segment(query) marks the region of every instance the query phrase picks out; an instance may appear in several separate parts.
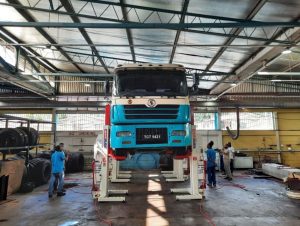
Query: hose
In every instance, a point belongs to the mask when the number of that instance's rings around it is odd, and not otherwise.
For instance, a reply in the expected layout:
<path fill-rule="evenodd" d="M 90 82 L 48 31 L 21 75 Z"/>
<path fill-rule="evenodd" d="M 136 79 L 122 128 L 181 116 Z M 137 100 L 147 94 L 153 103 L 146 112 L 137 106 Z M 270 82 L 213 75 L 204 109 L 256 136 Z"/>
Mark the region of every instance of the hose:
<path fill-rule="evenodd" d="M 237 133 L 235 134 L 232 132 L 228 126 L 226 128 L 227 132 L 229 135 L 233 140 L 237 140 L 239 138 L 240 132 L 240 118 L 239 113 L 239 109 L 237 106 L 236 110 L 237 122 Z"/>

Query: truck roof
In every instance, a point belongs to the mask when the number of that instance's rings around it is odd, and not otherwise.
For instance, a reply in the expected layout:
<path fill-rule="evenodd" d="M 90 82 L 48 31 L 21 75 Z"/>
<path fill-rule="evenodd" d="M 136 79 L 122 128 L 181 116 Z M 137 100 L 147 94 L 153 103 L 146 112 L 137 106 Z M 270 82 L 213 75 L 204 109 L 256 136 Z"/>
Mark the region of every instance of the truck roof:
<path fill-rule="evenodd" d="M 143 63 L 139 64 L 122 64 L 117 66 L 114 71 L 117 73 L 122 71 L 133 70 L 158 70 L 156 69 L 163 70 L 168 70 L 185 71 L 185 67 L 184 69 L 183 65 L 177 64 L 156 64 L 146 63 Z"/>

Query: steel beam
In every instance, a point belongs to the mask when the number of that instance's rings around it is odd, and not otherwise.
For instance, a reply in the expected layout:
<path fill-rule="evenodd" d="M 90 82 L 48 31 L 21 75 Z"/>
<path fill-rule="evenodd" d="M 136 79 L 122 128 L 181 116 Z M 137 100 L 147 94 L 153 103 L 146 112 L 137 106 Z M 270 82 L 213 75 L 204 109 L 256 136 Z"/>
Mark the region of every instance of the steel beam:
<path fill-rule="evenodd" d="M 135 62 L 136 62 L 136 58 L 135 54 L 133 41 L 132 34 L 130 29 L 126 29 L 126 31 L 128 42 L 129 44 L 132 57 L 132 61 Z M 126 0 L 120 0 L 120 3 L 123 19 L 127 24 L 129 22 L 126 10 L 125 1 Z"/>
<path fill-rule="evenodd" d="M 53 89 L 49 89 L 49 87 L 43 83 L 31 84 L 33 83 L 28 83 L 27 80 L 30 79 L 28 75 L 26 78 L 18 73 L 13 73 L 9 70 L 3 69 L 1 66 L 0 68 L 0 81 L 4 81 L 16 86 L 22 88 L 31 92 L 39 95 L 43 97 L 48 98 L 48 96 L 53 94 Z"/>
<path fill-rule="evenodd" d="M 170 23 L 134 23 L 136 22 L 126 23 L 83 23 L 75 22 L 77 23 L 61 22 L 40 22 L 32 21 L 28 22 L 6 21 L 0 21 L 0 26 L 15 27 L 32 27 L 37 29 L 41 34 L 46 35 L 47 40 L 51 40 L 51 42 L 55 43 L 55 41 L 47 36 L 48 34 L 41 28 L 82 28 L 105 29 L 173 29 L 180 30 L 178 29 L 199 28 L 242 28 L 265 27 L 287 27 L 289 28 L 300 27 L 300 22 L 255 22 L 251 21 L 247 22 L 225 23 Z M 8 0 L 11 1 L 16 1 L 14 0 Z"/>
<path fill-rule="evenodd" d="M 151 7 L 139 5 L 129 4 L 124 4 L 125 7 L 130 8 L 143 10 L 159 12 L 164 13 L 181 15 L 182 11 L 178 11 L 174 10 L 166 9 Z M 200 17 L 208 19 L 219 20 L 229 21 L 240 22 L 244 22 L 247 20 L 242 19 L 226 17 L 218 16 L 214 15 L 210 15 L 195 13 L 187 12 L 186 14 L 187 16 L 196 17 Z M 116 2 L 100 0 L 79 0 L 85 2 L 90 2 L 100 4 L 111 5 L 116 6 L 120 6 L 120 3 Z"/>
<path fill-rule="evenodd" d="M 74 13 L 74 14 L 63 11 L 54 10 L 36 7 L 27 6 L 14 4 L 2 3 L 0 1 L 0 5 L 9 6 L 19 9 L 33 10 L 34 11 L 50 13 L 62 15 L 67 15 L 71 16 L 73 15 L 81 18 L 85 18 L 104 21 L 117 22 L 123 22 L 122 20 L 113 18 L 109 18 L 101 16 L 97 16 L 79 13 Z M 241 35 L 236 35 L 219 32 L 206 31 L 187 29 L 182 29 L 182 31 L 187 32 L 202 34 L 215 36 L 222 37 L 237 38 L 245 40 L 249 40 L 266 42 L 270 40 L 269 39 L 258 37 L 245 36 Z M 191 13 L 187 12 L 186 15 L 189 16 L 195 16 L 212 19 L 218 20 L 233 21 L 239 22 L 243 22 L 246 20 L 233 18 L 224 17 L 220 17 L 223 19 L 218 19 L 219 17 L 212 16 L 208 15 Z M 179 11 L 167 10 L 169 13 L 178 14 L 180 15 L 182 13 Z M 273 40 L 274 43 L 282 43 L 289 44 L 289 42 L 287 41 L 283 41 Z M 132 21 L 127 21 L 130 22 L 134 22 Z M 161 11 L 156 11 L 159 12 Z M 175 30 L 177 29 L 172 29 Z"/>
<path fill-rule="evenodd" d="M 231 73 L 224 72 L 211 70 L 210 71 L 206 71 L 207 74 L 211 73 L 215 75 L 234 75 Z M 191 71 L 191 70 L 194 71 L 199 72 L 204 71 L 204 69 L 194 68 L 189 67 L 185 67 L 186 70 Z M 107 57 L 106 56 L 102 58 L 104 58 L 117 60 L 121 60 L 131 62 L 132 60 L 125 59 L 121 58 L 109 57 Z M 43 59 L 51 60 L 55 61 L 66 62 L 65 60 L 61 60 L 53 58 L 41 57 L 38 58 Z M 137 61 L 140 63 L 151 63 L 153 62 Z M 37 56 L 36 56 L 30 56 L 28 57 L 37 58 Z M 82 63 L 82 64 L 91 65 L 91 64 Z M 78 63 L 80 63 L 79 61 Z"/>
<path fill-rule="evenodd" d="M 27 53 L 25 53 L 23 49 L 22 49 L 21 53 L 27 62 L 29 62 L 29 63 L 35 71 L 36 73 L 40 73 L 40 71 L 38 67 L 36 66 L 32 60 L 32 58 L 28 57 Z M 43 80 L 43 81 L 47 82 L 49 88 L 52 88 L 49 82 L 46 80 L 45 75 L 39 75 Z"/>
<path fill-rule="evenodd" d="M 78 28 L 80 32 L 84 38 L 86 42 L 90 45 L 91 45 L 90 47 L 92 51 L 95 55 L 107 73 L 111 73 L 110 72 L 104 61 L 100 55 L 97 49 L 93 44 L 93 42 L 84 28 Z M 61 0 L 61 3 L 68 13 L 74 14 L 75 12 L 74 8 L 73 7 L 69 1 L 70 0 Z M 80 24 L 81 22 L 79 18 L 77 16 L 71 15 L 71 19 L 72 19 L 74 23 L 76 23 Z"/>
<path fill-rule="evenodd" d="M 16 9 L 20 15 L 24 17 L 28 22 L 21 22 L 24 23 L 40 23 L 36 21 L 32 15 L 26 10 L 22 9 Z M 37 31 L 48 41 L 52 44 L 57 44 L 55 40 L 41 27 L 36 27 Z M 64 52 L 63 48 L 59 47 L 56 48 L 60 51 L 60 52 L 66 59 L 71 61 L 72 59 Z M 17 0 L 6 0 L 10 3 L 12 4 L 16 4 L 23 5 Z M 77 64 L 73 63 L 72 63 L 79 71 L 84 72 Z"/>
<path fill-rule="evenodd" d="M 79 43 L 81 44 L 67 43 L 52 44 L 42 43 L 27 44 L 17 43 L 3 43 L 5 44 L 0 44 L 2 46 L 16 46 L 31 47 L 35 47 L 39 48 L 42 46 L 51 46 L 58 47 L 56 46 L 66 47 L 70 47 L 87 46 L 92 47 L 90 46 L 101 47 L 130 47 L 130 45 L 128 44 L 96 44 L 98 43 L 91 44 Z M 220 48 L 218 47 L 234 48 L 239 47 L 239 48 L 266 47 L 300 47 L 300 46 L 294 43 L 295 44 L 238 44 L 234 45 L 214 44 L 177 44 L 177 47 L 211 47 Z M 133 46 L 136 47 L 172 47 L 175 45 L 173 44 L 137 44 Z M 76 54 L 80 54 L 82 53 L 78 53 Z M 155 50 L 158 51 L 160 50 Z"/>
<path fill-rule="evenodd" d="M 178 29 L 180 30 L 177 30 L 175 38 L 173 47 L 171 53 L 169 63 L 171 64 L 173 61 L 175 54 L 177 46 L 179 39 L 182 29 Z M 178 23 L 183 24 L 185 20 L 185 15 L 186 15 L 189 3 L 189 0 L 185 0 L 183 4 L 181 13 L 180 22 Z"/>
<path fill-rule="evenodd" d="M 248 79 L 257 74 L 257 72 L 261 71 L 276 61 L 281 54 L 281 52 L 286 48 L 282 48 L 266 48 L 262 50 L 254 57 L 250 59 L 237 69 L 235 71 L 236 76 L 228 76 L 225 81 L 228 80 L 236 80 L 236 86 L 232 88 L 230 85 L 222 83 L 217 86 L 211 90 L 211 94 L 218 94 L 218 98 L 219 98 L 234 88 L 242 84 Z M 278 37 L 278 39 L 285 39 L 287 38 L 291 40 L 296 43 L 300 42 L 300 28 L 291 30 L 288 37 L 284 34 Z M 268 61 L 265 60 L 268 59 Z"/>
<path fill-rule="evenodd" d="M 17 43 L 17 45 L 20 45 L 24 50 L 24 52 L 28 51 L 37 56 L 41 57 L 42 56 L 28 46 L 23 46 L 21 45 L 25 43 L 23 41 L 19 39 L 11 33 L 7 31 L 7 30 L 0 27 L 0 38 L 4 40 L 4 41 L 13 45 Z M 35 59 L 35 61 L 48 70 L 52 72 L 57 71 L 59 71 L 60 70 L 48 61 L 47 60 L 43 60 L 43 61 Z M 1 32 L 2 32 L 7 36 L 2 35 Z M 13 43 L 12 39 L 13 40 L 15 41 Z M 8 36 L 9 38 L 5 37 Z M 11 38 L 12 40 L 10 40 Z"/>
<path fill-rule="evenodd" d="M 259 11 L 265 4 L 268 1 L 266 0 L 259 0 L 248 16 L 247 16 L 245 20 L 252 20 Z M 206 70 L 210 70 L 217 61 L 226 50 L 227 49 L 226 47 L 222 47 L 215 55 L 211 60 L 209 64 L 207 65 Z M 230 34 L 232 34 L 236 36 L 240 34 L 241 33 L 243 29 L 241 28 L 235 28 L 230 31 Z M 231 45 L 232 43 L 235 39 L 234 37 L 227 39 L 226 42 L 223 44 L 227 45 Z M 216 85 L 213 87 L 214 88 Z"/>
<path fill-rule="evenodd" d="M 204 101 L 192 100 L 191 103 L 194 107 L 200 107 L 208 108 L 212 107 L 229 108 L 244 107 L 248 107 L 261 108 L 262 106 L 265 108 L 299 108 L 300 106 L 299 96 L 281 96 L 277 97 L 267 96 L 244 96 L 245 97 L 239 96 L 229 95 L 231 96 L 225 96 L 219 101 Z M 60 108 L 96 108 L 100 109 L 104 108 L 108 101 L 104 100 L 105 101 L 57 101 L 41 100 L 34 98 L 33 101 L 29 101 L 29 99 L 23 100 L 13 100 L 5 101 L 0 100 L 0 109 L 10 109 L 14 108 L 21 109 L 29 108 L 33 109 Z"/>
<path fill-rule="evenodd" d="M 288 28 L 282 28 L 273 38 L 273 39 L 265 43 L 265 44 L 269 45 L 274 40 L 283 40 L 287 39 L 296 44 L 300 41 L 298 40 L 297 42 L 298 37 L 290 34 L 289 33 L 290 37 L 287 37 L 286 32 L 290 29 Z M 256 56 L 261 56 L 262 53 L 264 53 L 264 51 L 268 51 L 263 48 L 259 48 L 257 51 L 252 54 L 251 55 L 248 59 L 244 60 L 240 65 L 233 70 L 233 71 L 236 75 L 241 69 L 245 69 L 245 65 L 247 65 L 254 59 L 258 57 Z M 223 87 L 219 87 L 219 85 L 215 85 L 217 86 L 213 87 L 211 92 L 213 93 L 220 92 L 220 88 L 221 90 L 222 88 L 225 93 L 227 92 L 226 90 L 225 92 Z M 272 59 L 272 57 L 270 58 L 264 58 L 260 63 L 264 62 L 267 59 Z M 292 21 L 299 21 L 300 19 L 299 15 L 298 18 L 297 18 Z M 222 79 L 222 81 L 228 78 L 230 76 L 224 76 L 226 77 Z M 252 70 L 250 78 L 254 75 Z M 232 87 L 227 87 L 227 88 L 228 92 L 231 88 Z M 283 49 L 279 47 L 279 51 L 282 51 Z M 292 34 L 294 32 L 296 32 L 292 30 Z M 278 52 L 277 54 L 276 52 L 277 56 L 279 56 Z M 278 49 L 276 50 L 275 48 L 275 51 L 278 51 Z M 256 70 L 258 70 L 257 67 Z"/>

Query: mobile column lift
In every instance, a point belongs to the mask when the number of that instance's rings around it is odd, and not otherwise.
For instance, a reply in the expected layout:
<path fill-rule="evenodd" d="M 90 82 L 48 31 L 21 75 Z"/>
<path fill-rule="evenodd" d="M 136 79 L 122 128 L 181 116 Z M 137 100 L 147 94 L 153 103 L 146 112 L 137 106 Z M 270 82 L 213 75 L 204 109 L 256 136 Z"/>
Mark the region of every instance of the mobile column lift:
<path fill-rule="evenodd" d="M 203 156 L 201 153 L 199 148 L 197 148 L 196 137 L 196 126 L 192 125 L 192 149 L 190 155 L 188 156 L 189 166 L 190 174 L 189 172 L 189 177 L 190 183 L 188 188 L 175 188 L 171 189 L 171 193 L 187 193 L 186 195 L 180 194 L 182 195 L 176 195 L 176 200 L 190 200 L 201 199 L 205 196 L 204 195 L 206 184 L 206 165 Z M 174 168 L 174 172 L 180 172 L 180 174 L 176 174 L 176 176 L 183 174 L 183 168 Z M 172 181 L 180 181 L 176 179 Z M 181 167 L 184 165 L 178 165 Z M 174 160 L 174 164 L 175 162 L 177 160 Z M 184 160 L 180 160 L 181 162 Z"/>
<path fill-rule="evenodd" d="M 167 182 L 182 182 L 187 180 L 188 178 L 188 176 L 186 175 L 184 175 L 184 162 L 183 164 L 184 159 L 176 158 L 174 158 L 173 161 L 173 171 L 161 171 L 161 172 L 164 178 L 165 177 Z"/>
<path fill-rule="evenodd" d="M 103 134 L 98 136 L 96 142 L 94 146 L 94 153 L 93 174 L 93 186 L 92 190 L 93 198 L 98 199 L 99 202 L 125 202 L 125 196 L 111 196 L 114 195 L 124 195 L 128 194 L 128 190 L 109 190 L 108 188 L 110 167 L 112 167 L 112 174 L 110 178 L 112 182 L 129 182 L 129 179 L 118 179 L 118 176 L 121 175 L 119 169 L 119 165 L 118 161 L 123 160 L 127 157 L 123 156 L 115 156 L 110 146 L 110 105 L 107 105 L 105 109 L 105 126 L 104 124 Z M 110 163 L 110 158 L 112 159 L 111 164 Z M 123 174 L 129 177 L 130 175 Z"/>

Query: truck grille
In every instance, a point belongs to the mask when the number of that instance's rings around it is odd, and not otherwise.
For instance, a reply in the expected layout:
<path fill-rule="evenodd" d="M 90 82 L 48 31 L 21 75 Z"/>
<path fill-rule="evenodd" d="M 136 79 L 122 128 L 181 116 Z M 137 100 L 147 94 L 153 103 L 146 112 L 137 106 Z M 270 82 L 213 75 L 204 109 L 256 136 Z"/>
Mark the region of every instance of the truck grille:
<path fill-rule="evenodd" d="M 144 105 L 126 105 L 124 106 L 125 114 L 125 118 L 128 119 L 176 119 L 178 115 L 179 105 L 157 105 L 157 106 L 153 108 L 149 108 Z"/>
<path fill-rule="evenodd" d="M 137 128 L 136 131 L 136 144 L 159 144 L 168 143 L 168 141 L 167 128 Z"/>

